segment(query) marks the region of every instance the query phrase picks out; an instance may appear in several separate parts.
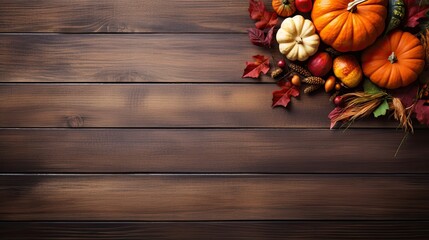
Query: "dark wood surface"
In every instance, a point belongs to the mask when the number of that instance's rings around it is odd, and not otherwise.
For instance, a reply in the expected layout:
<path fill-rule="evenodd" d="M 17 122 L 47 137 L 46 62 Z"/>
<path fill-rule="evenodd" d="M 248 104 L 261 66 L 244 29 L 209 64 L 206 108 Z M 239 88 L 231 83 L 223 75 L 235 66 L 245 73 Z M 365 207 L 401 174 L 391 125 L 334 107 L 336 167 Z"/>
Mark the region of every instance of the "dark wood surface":
<path fill-rule="evenodd" d="M 3 220 L 23 221 L 34 220 L 111 220 L 173 221 L 242 220 L 332 220 L 426 220 L 429 216 L 429 207 L 426 203 L 429 192 L 429 180 L 426 176 L 346 175 L 313 175 L 309 174 L 299 175 L 290 174 L 286 175 L 244 174 L 237 175 L 219 174 L 212 175 L 198 174 L 160 175 L 156 174 L 84 175 L 77 174 L 69 175 L 56 175 L 12 175 L 0 176 L 1 186 L 0 215 Z"/>
<path fill-rule="evenodd" d="M 308 221 L 224 221 L 222 222 L 106 222 L 18 222 L 1 223 L 0 228 L 0 234 L 9 236 L 8 240 L 19 240 L 30 239 L 35 240 L 58 239 L 80 239 L 84 240 L 103 239 L 131 239 L 135 240 L 148 239 L 177 239 L 190 240 L 213 239 L 241 240 L 256 239 L 304 239 L 308 240 L 321 239 L 331 240 L 336 239 L 356 239 L 360 240 L 379 239 L 395 240 L 400 239 L 417 239 L 426 240 L 429 233 L 429 222 L 425 221 Z"/>
<path fill-rule="evenodd" d="M 249 19 L 247 10 L 249 1 L 237 0 L 177 0 L 173 1 L 131 0 L 102 0 L 98 1 L 86 0 L 65 1 L 61 0 L 2 0 L 0 11 L 0 32 L 65 32 L 69 33 L 84 32 L 145 32 L 149 33 L 156 32 L 245 32 L 252 24 L 252 20 Z"/>
<path fill-rule="evenodd" d="M 250 44 L 247 34 L 200 34 L 104 34 L 96 35 L 80 34 L 66 35 L 14 34 L 0 35 L 0 82 L 229 82 L 242 83 L 247 82 L 258 83 L 258 80 L 240 78 L 246 61 L 253 61 L 252 56 L 258 54 L 270 54 L 270 51 L 264 50 Z M 265 76 L 262 80 L 266 82 L 274 82 Z"/>
<path fill-rule="evenodd" d="M 394 158 L 395 153 L 404 135 L 401 131 L 393 131 L 389 129 L 349 129 L 345 131 L 335 131 L 316 129 L 282 129 L 153 129 L 87 129 L 83 130 L 61 129 L 2 129 L 0 133 L 0 155 L 9 161 L 0 161 L 0 167 L 3 172 L 14 173 L 53 173 L 57 172 L 70 173 L 82 172 L 93 173 L 119 173 L 123 172 L 134 173 L 156 172 L 161 173 L 220 173 L 224 172 L 233 173 L 429 173 L 429 150 L 426 145 L 427 130 L 420 129 L 408 138 Z"/>
<path fill-rule="evenodd" d="M 240 78 L 245 64 L 256 53 L 278 57 L 276 48 L 265 50 L 251 45 L 245 31 L 254 25 L 248 16 L 248 0 L 189 0 L 167 1 L 137 0 L 42 0 L 0 0 L 0 239 L 314 239 L 429 239 L 429 149 L 427 145 L 429 129 L 418 126 L 415 133 L 406 138 L 396 157 L 395 153 L 404 135 L 395 122 L 370 118 L 356 123 L 346 130 L 329 130 L 328 112 L 334 107 L 323 92 L 295 99 L 289 109 L 271 108 L 271 92 L 279 88 L 267 77 L 257 80 Z"/>
<path fill-rule="evenodd" d="M 321 92 L 313 96 L 303 96 L 303 100 L 292 99 L 293 105 L 287 109 L 281 108 L 272 109 L 271 105 L 272 91 L 280 89 L 276 86 L 271 84 L 0 84 L 0 127 L 113 127 L 117 128 L 124 127 L 152 127 L 161 128 L 194 127 L 207 128 L 211 127 L 232 128 L 254 127 L 265 128 L 321 128 L 328 129 L 330 124 L 327 114 L 335 107 L 329 101 L 329 96 Z M 350 128 L 397 128 L 399 123 L 392 121 L 374 121 L 358 121 Z"/>

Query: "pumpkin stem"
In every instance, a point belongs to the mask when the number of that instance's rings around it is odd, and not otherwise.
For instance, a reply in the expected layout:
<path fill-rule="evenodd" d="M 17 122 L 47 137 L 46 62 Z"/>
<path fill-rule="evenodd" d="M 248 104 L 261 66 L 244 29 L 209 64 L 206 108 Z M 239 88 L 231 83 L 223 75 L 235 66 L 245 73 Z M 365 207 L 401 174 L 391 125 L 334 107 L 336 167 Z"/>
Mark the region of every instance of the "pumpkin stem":
<path fill-rule="evenodd" d="M 390 56 L 389 55 L 388 59 L 390 62 L 392 64 L 398 61 L 397 57 L 393 51 Z"/>
<path fill-rule="evenodd" d="M 288 5 L 289 4 L 289 0 L 283 0 L 283 2 L 281 2 L 285 5 Z"/>
<path fill-rule="evenodd" d="M 296 42 L 296 43 L 300 44 L 304 43 L 303 42 L 302 38 L 298 36 L 298 38 L 297 36 L 295 40 Z"/>
<path fill-rule="evenodd" d="M 347 10 L 351 12 L 354 12 L 356 10 L 357 6 L 358 5 L 367 1 L 368 0 L 355 0 L 349 3 L 348 4 Z"/>

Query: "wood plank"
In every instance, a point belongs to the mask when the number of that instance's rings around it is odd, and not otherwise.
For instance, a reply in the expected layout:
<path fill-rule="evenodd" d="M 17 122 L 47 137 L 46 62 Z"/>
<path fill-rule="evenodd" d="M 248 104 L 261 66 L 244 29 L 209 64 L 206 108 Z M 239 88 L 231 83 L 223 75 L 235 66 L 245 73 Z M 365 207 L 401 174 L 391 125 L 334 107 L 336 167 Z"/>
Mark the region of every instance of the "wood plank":
<path fill-rule="evenodd" d="M 16 84 L 0 84 L 0 127 L 268 127 L 291 128 L 329 128 L 328 114 L 333 108 L 326 95 L 303 96 L 304 100 L 300 101 L 295 99 L 288 110 L 281 108 L 271 109 L 271 102 L 272 91 L 280 88 L 270 84 L 136 84 L 105 84 L 99 85 L 71 84 Z M 386 127 L 397 128 L 397 122 L 388 122 L 378 119 L 373 121 L 360 121 L 352 127 Z"/>
<path fill-rule="evenodd" d="M 426 146 L 428 130 L 420 129 L 408 137 L 395 159 L 394 154 L 402 139 L 403 135 L 402 131 L 369 129 L 340 131 L 318 130 L 235 130 L 191 129 L 185 130 L 169 129 L 115 129 L 103 130 L 93 129 L 85 130 L 1 129 L 0 137 L 0 172 L 145 172 L 159 172 L 172 173 L 205 172 L 216 173 L 220 172 L 241 173 L 429 173 L 429 150 Z"/>
<path fill-rule="evenodd" d="M 34 240 L 57 239 L 78 239 L 82 240 L 105 239 L 183 239 L 191 240 L 210 239 L 247 239 L 307 239 L 311 240 L 318 239 L 360 239 L 364 240 L 371 239 L 429 239 L 429 222 L 423 221 L 348 221 L 344 222 L 336 221 L 248 221 L 234 221 L 232 222 L 108 222 L 4 222 L 0 225 L 0 235 L 10 240 L 18 240 L 29 239 Z"/>
<path fill-rule="evenodd" d="M 270 51 L 251 45 L 246 34 L 162 34 L 140 35 L 65 35 L 3 34 L 0 38 L 0 81 L 5 82 L 239 82 L 259 82 L 258 80 L 241 78 L 246 61 L 252 61 L 252 56 L 258 54 L 271 55 Z M 265 77 L 261 81 L 273 82 L 271 78 Z"/>
<path fill-rule="evenodd" d="M 133 220 L 156 221 L 241 220 L 429 220 L 429 176 L 425 175 L 311 175 L 219 175 L 164 175 L 160 174 L 150 175 L 81 175 L 77 174 L 69 175 L 13 175 L 0 175 L 0 220 L 10 221 L 23 220 L 43 220 L 47 221 L 76 220 Z"/>
<path fill-rule="evenodd" d="M 32 0 L 1 0 L 0 5 L 0 32 L 129 32 L 243 32 L 254 24 L 248 15 L 248 1 L 224 0 L 213 1 L 209 0 L 187 0 L 165 1 L 141 0 L 104 0 L 100 1 L 84 0 L 65 1 L 61 0 L 46 0 L 42 1 Z"/>

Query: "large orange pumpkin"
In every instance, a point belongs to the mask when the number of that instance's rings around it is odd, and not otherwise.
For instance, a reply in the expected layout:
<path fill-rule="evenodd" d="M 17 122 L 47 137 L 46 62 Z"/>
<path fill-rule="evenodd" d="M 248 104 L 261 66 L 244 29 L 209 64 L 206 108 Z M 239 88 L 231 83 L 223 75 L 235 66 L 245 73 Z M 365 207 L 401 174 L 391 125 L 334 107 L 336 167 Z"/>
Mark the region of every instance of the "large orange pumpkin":
<path fill-rule="evenodd" d="M 331 46 L 335 49 L 342 52 L 355 51 L 359 51 L 364 49 L 374 43 L 378 36 L 383 33 L 385 25 L 385 20 L 387 13 L 387 0 L 356 0 L 352 1 L 348 0 L 315 0 L 311 16 L 314 24 L 323 42 Z"/>
<path fill-rule="evenodd" d="M 379 39 L 376 43 L 364 51 L 362 55 L 362 68 L 365 75 L 369 77 L 372 82 L 381 87 L 392 89 L 407 86 L 416 80 L 424 68 L 425 60 L 424 61 L 425 55 L 424 50 L 418 38 L 410 33 L 398 30 L 388 35 L 387 37 Z"/>

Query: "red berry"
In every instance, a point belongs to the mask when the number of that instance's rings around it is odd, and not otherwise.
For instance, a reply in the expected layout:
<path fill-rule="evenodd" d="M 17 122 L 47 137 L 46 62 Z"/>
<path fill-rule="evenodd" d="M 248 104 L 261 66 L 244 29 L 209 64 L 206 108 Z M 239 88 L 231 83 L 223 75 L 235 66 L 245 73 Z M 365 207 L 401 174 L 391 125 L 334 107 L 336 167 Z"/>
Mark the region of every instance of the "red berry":
<path fill-rule="evenodd" d="M 286 64 L 285 60 L 281 59 L 283 60 L 279 60 L 277 63 L 277 65 L 279 68 L 283 68 L 287 65 Z"/>
<path fill-rule="evenodd" d="M 335 100 L 333 101 L 336 106 L 340 106 L 342 103 L 342 96 L 337 96 L 333 99 Z"/>

